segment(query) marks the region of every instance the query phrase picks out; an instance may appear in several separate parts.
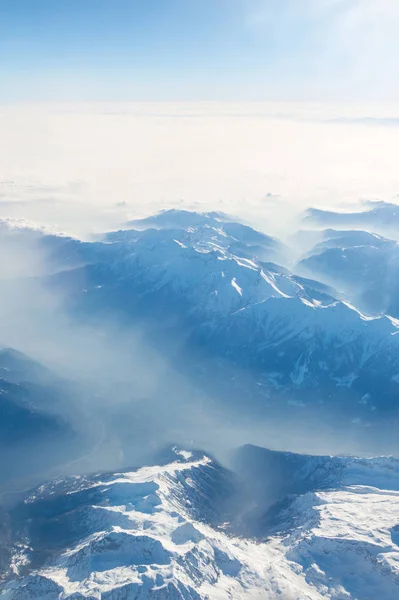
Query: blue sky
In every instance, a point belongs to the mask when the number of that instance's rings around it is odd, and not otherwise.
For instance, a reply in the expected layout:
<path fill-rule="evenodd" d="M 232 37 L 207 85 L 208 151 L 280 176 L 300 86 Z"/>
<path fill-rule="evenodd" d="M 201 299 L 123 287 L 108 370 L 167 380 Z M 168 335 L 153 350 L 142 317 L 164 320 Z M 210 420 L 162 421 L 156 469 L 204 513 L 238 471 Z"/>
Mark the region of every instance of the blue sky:
<path fill-rule="evenodd" d="M 399 0 L 0 0 L 0 101 L 19 100 L 201 100 L 205 99 L 262 100 L 274 99 L 297 100 L 374 100 L 393 101 L 398 99 Z"/>

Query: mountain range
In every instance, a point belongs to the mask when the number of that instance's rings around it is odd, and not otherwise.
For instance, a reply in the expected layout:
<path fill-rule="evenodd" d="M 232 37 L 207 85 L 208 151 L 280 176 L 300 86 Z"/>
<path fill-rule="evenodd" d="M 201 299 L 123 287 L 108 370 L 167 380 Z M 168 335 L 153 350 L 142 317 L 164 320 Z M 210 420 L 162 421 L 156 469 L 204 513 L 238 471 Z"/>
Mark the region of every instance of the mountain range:
<path fill-rule="evenodd" d="M 74 242 L 83 265 L 60 271 L 48 279 L 48 285 L 68 295 L 71 309 L 78 318 L 100 320 L 109 315 L 118 315 L 122 322 L 146 324 L 146 335 L 205 391 L 219 396 L 222 402 L 260 414 L 294 412 L 300 421 L 315 415 L 326 422 L 331 419 L 357 431 L 362 428 L 372 440 L 374 424 L 389 424 L 396 413 L 399 394 L 399 325 L 391 313 L 362 313 L 355 303 L 359 295 L 339 290 L 337 278 L 325 274 L 334 272 L 336 261 L 329 256 L 353 250 L 353 264 L 347 259 L 347 272 L 337 266 L 342 279 L 352 280 L 355 269 L 360 280 L 369 278 L 362 288 L 373 287 L 372 272 L 383 273 L 380 264 L 388 252 L 393 269 L 398 244 L 364 232 L 329 232 L 310 254 L 289 269 L 273 261 L 290 262 L 287 246 L 246 226 L 228 221 L 226 215 L 166 211 L 157 216 L 130 224 L 136 227 L 108 234 L 95 244 Z M 367 246 L 359 243 L 359 236 L 381 248 L 381 261 L 373 263 L 374 271 L 367 267 Z M 391 299 L 391 306 L 397 301 L 396 280 L 392 275 Z M 393 432 L 386 439 L 388 444 L 395 443 Z M 363 265 L 363 270 L 355 268 L 359 262 Z"/>
<path fill-rule="evenodd" d="M 397 459 L 359 459 L 304 456 L 272 452 L 251 446 L 240 450 L 235 457 L 236 471 L 228 470 L 203 453 L 174 449 L 162 464 L 125 472 L 100 474 L 50 483 L 34 490 L 13 509 L 8 522 L 8 553 L 10 568 L 21 575 L 3 583 L 2 596 L 8 600 L 23 598 L 91 600 L 175 599 L 200 600 L 221 598 L 307 600 L 320 600 L 327 597 L 349 600 L 383 597 L 387 600 L 396 600 L 399 589 L 399 551 L 398 542 L 399 502 L 399 468 Z"/>
<path fill-rule="evenodd" d="M 399 473 L 398 456 L 397 419 L 399 404 L 399 333 L 398 242 L 389 237 L 384 214 L 395 210 L 389 205 L 368 206 L 367 217 L 338 218 L 309 211 L 304 217 L 307 229 L 282 242 L 224 214 L 171 210 L 123 224 L 122 229 L 84 240 L 9 221 L 0 225 L 0 243 L 20 258 L 14 274 L 11 262 L 1 282 L 12 300 L 18 296 L 18 310 L 40 319 L 34 344 L 24 344 L 24 327 L 17 331 L 21 347 L 0 349 L 0 547 L 1 596 L 8 600 L 134 600 L 161 599 L 210 600 L 241 599 L 333 600 L 396 600 L 399 594 Z M 47 310 L 37 311 L 41 298 L 50 299 Z M 55 335 L 56 345 L 46 345 L 49 332 Z M 69 343 L 68 352 L 48 352 Z M 75 364 L 61 367 L 64 355 Z"/>

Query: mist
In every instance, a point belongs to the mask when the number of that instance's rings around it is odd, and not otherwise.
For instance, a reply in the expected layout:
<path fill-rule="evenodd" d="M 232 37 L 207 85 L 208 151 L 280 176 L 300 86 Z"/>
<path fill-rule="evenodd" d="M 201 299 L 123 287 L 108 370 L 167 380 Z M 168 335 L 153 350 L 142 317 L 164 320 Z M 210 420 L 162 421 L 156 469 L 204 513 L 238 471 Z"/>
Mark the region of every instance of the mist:
<path fill-rule="evenodd" d="M 337 208 L 366 198 L 390 200 L 399 193 L 399 183 L 395 159 L 397 109 L 387 106 L 364 106 L 252 103 L 208 103 L 185 104 L 169 103 L 36 106 L 0 107 L 0 126 L 2 133 L 0 199 L 2 217 L 22 218 L 81 237 L 120 227 L 128 220 L 152 214 L 171 207 L 193 210 L 217 210 L 237 216 L 267 233 L 275 233 L 281 237 L 295 228 L 294 217 L 310 206 Z"/>

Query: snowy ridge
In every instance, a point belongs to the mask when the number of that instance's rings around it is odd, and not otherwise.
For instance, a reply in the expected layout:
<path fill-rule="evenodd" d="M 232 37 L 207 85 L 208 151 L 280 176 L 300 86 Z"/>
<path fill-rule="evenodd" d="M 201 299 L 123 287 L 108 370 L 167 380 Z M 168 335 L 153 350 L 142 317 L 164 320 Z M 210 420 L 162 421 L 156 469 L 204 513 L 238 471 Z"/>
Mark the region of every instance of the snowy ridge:
<path fill-rule="evenodd" d="M 184 212 L 180 221 L 180 211 L 168 212 L 140 223 L 142 227 L 151 226 L 158 228 L 111 233 L 108 240 L 122 245 L 129 254 L 115 266 L 118 289 L 136 290 L 136 295 L 156 310 L 161 304 L 163 316 L 171 308 L 171 321 L 195 330 L 188 339 L 193 348 L 207 348 L 207 354 L 249 370 L 261 381 L 267 396 L 273 396 L 273 389 L 291 395 L 293 390 L 324 390 L 323 398 L 330 397 L 333 412 L 337 410 L 346 390 L 351 390 L 352 396 L 344 404 L 349 407 L 348 421 L 366 423 L 378 416 L 374 408 L 389 402 L 374 392 L 381 389 L 381 378 L 388 379 L 388 385 L 384 385 L 385 395 L 396 399 L 396 376 L 399 372 L 399 329 L 396 321 L 384 315 L 372 318 L 364 315 L 347 301 L 337 300 L 331 287 L 294 275 L 284 268 L 261 259 L 258 251 L 259 239 L 263 235 L 246 227 L 242 233 L 239 224 L 214 221 L 214 217 Z M 369 406 L 359 410 L 363 395 L 371 393 Z M 228 226 L 232 226 L 236 238 L 232 239 Z M 297 406 L 303 406 L 304 398 L 299 396 Z M 162 226 L 165 218 L 169 224 L 166 228 Z M 176 305 L 180 307 L 179 316 L 175 311 Z"/>
<path fill-rule="evenodd" d="M 190 314 L 200 319 L 207 333 L 220 335 L 220 328 L 229 328 L 240 344 L 251 341 L 242 339 L 240 329 L 240 320 L 246 320 L 244 329 L 248 332 L 258 331 L 270 345 L 276 342 L 270 332 L 284 324 L 280 339 L 292 338 L 306 330 L 309 337 L 311 331 L 320 332 L 327 344 L 332 339 L 336 344 L 365 342 L 366 337 L 371 340 L 362 353 L 363 362 L 378 348 L 397 343 L 391 336 L 399 330 L 396 322 L 384 316 L 370 319 L 347 302 L 336 301 L 332 289 L 317 282 L 295 276 L 282 267 L 262 260 L 257 253 L 258 247 L 248 243 L 266 236 L 239 224 L 222 222 L 215 226 L 214 217 L 182 211 L 184 228 L 165 228 L 118 232 L 107 237 L 111 242 L 126 244 L 128 255 L 123 263 L 117 264 L 118 276 L 130 279 L 149 297 L 153 293 L 184 301 Z M 141 225 L 161 225 L 167 217 L 170 226 L 180 223 L 179 211 L 168 211 L 157 217 L 144 220 Z M 243 237 L 232 238 L 227 226 L 235 226 L 233 230 L 238 237 L 241 227 L 246 228 Z M 222 321 L 218 320 L 214 323 L 217 314 L 226 318 Z"/>
<path fill-rule="evenodd" d="M 371 314 L 378 314 L 387 313 L 395 317 L 399 316 L 399 295 L 398 291 L 399 255 L 399 243 L 364 231 L 351 231 L 347 232 L 329 230 L 322 232 L 323 241 L 316 244 L 302 259 L 297 266 L 298 270 L 308 276 L 316 277 L 328 284 L 337 287 L 341 290 L 341 296 L 348 298 L 359 307 Z"/>
<path fill-rule="evenodd" d="M 159 333 L 156 344 L 172 336 L 181 339 L 181 356 L 176 357 L 177 364 L 198 363 L 199 357 L 216 369 L 227 370 L 238 369 L 254 380 L 249 394 L 245 380 L 238 397 L 253 397 L 257 406 L 265 405 L 264 398 L 277 398 L 286 407 L 304 407 L 311 403 L 310 391 L 315 402 L 328 403 L 333 411 L 343 410 L 348 423 L 361 423 L 365 426 L 385 416 L 387 410 L 395 411 L 399 396 L 399 350 L 398 321 L 384 314 L 372 317 L 363 315 L 356 303 L 343 299 L 328 285 L 296 275 L 275 262 L 283 258 L 286 248 L 275 239 L 217 213 L 195 213 L 173 210 L 130 224 L 137 228 L 108 233 L 102 241 L 90 243 L 46 235 L 41 242 L 50 258 L 52 277 L 46 283 L 57 288 L 71 300 L 72 311 L 95 318 L 108 314 L 113 318 L 118 315 L 132 323 L 148 323 L 149 334 Z M 196 385 L 204 385 L 198 378 L 198 369 L 191 369 L 188 375 L 197 377 Z M 231 389 L 221 390 L 222 395 L 230 395 Z M 374 240 L 374 236 L 366 234 L 359 237 Z"/>
<path fill-rule="evenodd" d="M 173 463 L 163 467 L 143 468 L 134 473 L 119 474 L 93 483 L 86 489 L 76 480 L 74 490 L 67 493 L 62 502 L 68 502 L 68 511 L 52 520 L 57 536 L 57 519 L 67 518 L 68 529 L 79 531 L 75 543 L 34 573 L 7 583 L 2 595 L 9 600 L 24 597 L 50 600 L 65 598 L 118 599 L 175 598 L 194 599 L 239 597 L 254 598 L 268 590 L 273 598 L 275 585 L 284 590 L 287 598 L 313 598 L 308 594 L 302 596 L 301 585 L 295 583 L 296 577 L 287 566 L 273 567 L 274 551 L 253 542 L 233 538 L 208 524 L 217 521 L 223 486 L 229 486 L 227 475 L 206 456 L 199 459 Z M 40 494 L 48 494 L 50 498 L 57 491 L 43 488 Z M 281 581 L 280 568 L 286 569 L 286 574 Z M 35 503 L 38 499 L 32 496 L 27 503 Z M 81 508 L 87 499 L 87 493 L 92 501 Z M 80 537 L 80 531 L 88 534 Z"/>
<path fill-rule="evenodd" d="M 198 292 L 208 314 L 230 312 L 268 297 L 306 294 L 303 288 L 286 270 L 271 263 L 263 263 L 283 256 L 285 249 L 277 240 L 238 223 L 220 221 L 212 214 L 190 213 L 186 211 L 167 211 L 157 216 L 135 223 L 141 230 L 127 230 L 108 234 L 107 241 L 124 247 L 126 259 L 117 266 L 120 276 L 140 278 L 144 273 L 148 289 L 160 290 L 169 287 L 172 293 L 181 295 L 194 303 L 198 301 Z"/>
<path fill-rule="evenodd" d="M 170 327 L 182 341 L 182 360 L 176 359 L 179 365 L 192 356 L 197 364 L 199 353 L 204 360 L 227 369 L 243 370 L 255 380 L 250 393 L 261 404 L 259 381 L 267 398 L 276 398 L 275 392 L 291 396 L 283 400 L 286 406 L 302 407 L 309 404 L 309 391 L 318 395 L 320 402 L 329 403 L 334 410 L 348 409 L 347 421 L 368 424 L 388 409 L 395 410 L 399 396 L 399 350 L 398 321 L 386 315 L 366 316 L 350 298 L 343 299 L 328 285 L 296 275 L 275 262 L 284 258 L 285 247 L 275 239 L 217 213 L 195 213 L 173 210 L 130 224 L 137 228 L 108 233 L 102 242 L 86 243 L 54 236 L 44 236 L 43 243 L 51 258 L 51 270 L 57 273 L 50 282 L 72 298 L 71 305 L 78 308 L 79 315 L 108 313 L 113 317 L 120 314 L 134 323 L 150 322 L 150 330 L 158 329 L 160 338 L 170 337 Z M 359 237 L 373 241 L 375 236 L 355 231 L 356 244 Z M 362 400 L 367 393 L 370 400 L 366 403 Z"/>
<path fill-rule="evenodd" d="M 386 491 L 373 487 L 352 485 L 345 489 L 337 491 L 310 493 L 300 497 L 292 503 L 288 510 L 280 515 L 290 529 L 289 534 L 282 534 L 281 542 L 289 549 L 285 557 L 301 566 L 308 582 L 327 598 L 349 599 L 354 598 L 375 598 L 394 599 L 399 594 L 399 550 L 398 545 L 399 491 Z M 297 529 L 292 529 L 293 518 Z"/>
<path fill-rule="evenodd" d="M 288 465 L 301 464 L 301 479 L 316 473 L 323 476 L 312 480 L 312 489 L 293 496 L 289 494 L 272 509 L 274 516 L 266 538 L 255 540 L 234 536 L 234 512 L 229 512 L 227 500 L 235 497 L 234 476 L 205 455 L 176 450 L 176 459 L 167 465 L 141 468 L 137 471 L 68 480 L 42 486 L 27 498 L 19 514 L 25 516 L 29 534 L 24 546 L 19 545 L 13 560 L 13 574 L 3 587 L 2 596 L 8 600 L 37 598 L 43 600 L 82 599 L 100 600 L 167 599 L 206 600 L 235 598 L 252 599 L 317 600 L 326 599 L 355 600 L 382 597 L 386 600 L 397 600 L 399 586 L 399 462 L 392 458 L 370 459 L 311 457 L 273 453 L 276 459 Z M 273 478 L 264 482 L 274 486 Z"/>

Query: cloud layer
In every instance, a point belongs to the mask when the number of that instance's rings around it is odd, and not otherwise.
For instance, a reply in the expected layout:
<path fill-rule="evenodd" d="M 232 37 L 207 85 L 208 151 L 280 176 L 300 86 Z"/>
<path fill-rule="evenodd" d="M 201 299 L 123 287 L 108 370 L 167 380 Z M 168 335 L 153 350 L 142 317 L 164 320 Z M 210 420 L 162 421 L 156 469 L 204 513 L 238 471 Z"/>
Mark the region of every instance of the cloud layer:
<path fill-rule="evenodd" d="M 356 202 L 362 198 L 393 199 L 399 192 L 399 179 L 396 154 L 399 114 L 396 109 L 282 104 L 175 104 L 171 103 L 51 107 L 13 107 L 0 109 L 0 129 L 2 133 L 0 152 L 0 216 L 5 217 L 22 217 L 72 233 L 82 235 L 122 226 L 126 220 L 150 214 L 164 208 L 177 207 L 201 210 L 213 209 L 236 214 L 266 231 L 284 232 L 290 216 L 308 206 L 331 206 Z"/>

